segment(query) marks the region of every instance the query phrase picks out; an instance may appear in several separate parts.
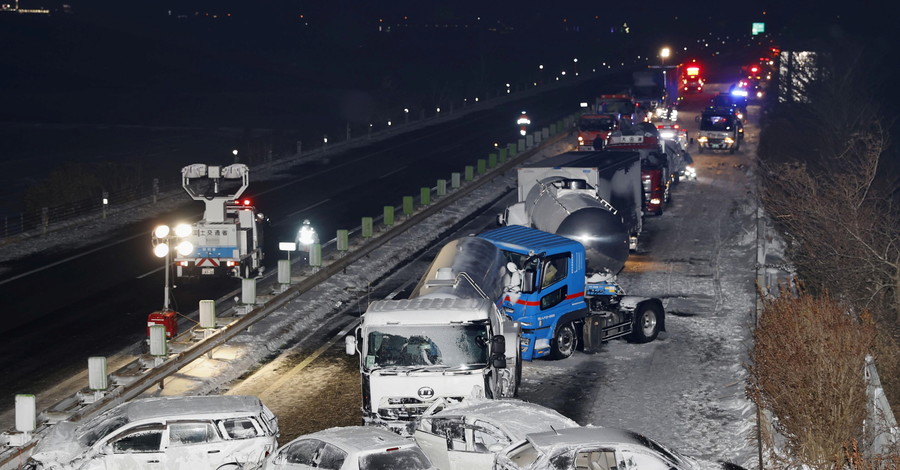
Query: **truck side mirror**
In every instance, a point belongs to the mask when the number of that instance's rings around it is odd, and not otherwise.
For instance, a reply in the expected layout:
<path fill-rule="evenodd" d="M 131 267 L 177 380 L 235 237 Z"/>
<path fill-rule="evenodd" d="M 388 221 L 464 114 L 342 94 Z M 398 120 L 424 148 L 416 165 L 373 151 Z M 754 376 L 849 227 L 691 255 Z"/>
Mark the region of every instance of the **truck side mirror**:
<path fill-rule="evenodd" d="M 522 286 L 521 293 L 533 293 L 535 290 L 534 286 L 535 282 L 535 274 L 536 274 L 534 270 L 525 270 L 523 277 L 523 282 Z"/>
<path fill-rule="evenodd" d="M 505 351 L 506 353 L 505 337 L 501 335 L 496 335 L 491 338 L 491 354 L 490 359 L 492 367 L 498 369 L 506 368 L 506 362 Z"/>
<path fill-rule="evenodd" d="M 698 115 L 699 116 L 695 116 L 695 122 L 699 123 L 700 121 L 700 116 Z"/>
<path fill-rule="evenodd" d="M 501 335 L 496 335 L 491 338 L 491 353 L 499 355 L 505 355 L 506 349 L 505 341 L 505 337 Z"/>
<path fill-rule="evenodd" d="M 347 355 L 355 355 L 356 351 L 356 347 L 357 343 L 355 335 L 349 335 L 345 337 L 345 351 Z"/>

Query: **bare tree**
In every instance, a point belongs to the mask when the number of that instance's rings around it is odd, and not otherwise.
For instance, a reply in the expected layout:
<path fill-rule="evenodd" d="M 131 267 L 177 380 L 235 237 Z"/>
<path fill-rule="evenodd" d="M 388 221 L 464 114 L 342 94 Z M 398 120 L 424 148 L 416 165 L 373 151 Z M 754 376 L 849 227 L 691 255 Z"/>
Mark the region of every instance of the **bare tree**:
<path fill-rule="evenodd" d="M 779 443 L 771 432 L 761 433 L 775 468 L 798 468 L 801 463 L 818 469 L 842 468 L 834 462 L 851 441 L 866 441 L 863 424 L 866 417 L 866 384 L 862 373 L 866 356 L 872 348 L 875 327 L 867 315 L 851 315 L 847 306 L 830 298 L 827 294 L 817 297 L 802 291 L 796 297 L 785 291 L 777 298 L 766 301 L 758 326 L 754 332 L 754 345 L 751 356 L 749 396 L 759 407 L 775 416 L 768 426 L 785 440 Z"/>

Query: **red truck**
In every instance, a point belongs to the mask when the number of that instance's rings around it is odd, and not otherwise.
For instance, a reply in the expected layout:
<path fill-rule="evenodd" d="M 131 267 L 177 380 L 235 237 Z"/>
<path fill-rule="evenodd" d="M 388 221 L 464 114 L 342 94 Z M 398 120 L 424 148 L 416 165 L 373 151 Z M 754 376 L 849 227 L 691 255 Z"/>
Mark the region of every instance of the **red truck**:
<path fill-rule="evenodd" d="M 643 135 L 614 135 L 609 138 L 607 145 L 608 150 L 615 150 L 638 151 L 641 156 L 641 173 L 643 208 L 644 214 L 662 215 L 665 204 L 670 200 L 670 190 L 673 180 L 670 158 L 661 146 L 658 138 L 648 134 Z"/>
<path fill-rule="evenodd" d="M 632 95 L 625 93 L 618 94 L 608 94 L 600 95 L 596 101 L 595 111 L 599 114 L 611 114 L 618 115 L 621 121 L 625 120 L 632 122 L 637 107 Z"/>
<path fill-rule="evenodd" d="M 579 118 L 578 125 L 578 151 L 587 151 L 602 150 L 609 135 L 613 132 L 619 129 L 619 116 L 616 114 L 584 114 Z"/>

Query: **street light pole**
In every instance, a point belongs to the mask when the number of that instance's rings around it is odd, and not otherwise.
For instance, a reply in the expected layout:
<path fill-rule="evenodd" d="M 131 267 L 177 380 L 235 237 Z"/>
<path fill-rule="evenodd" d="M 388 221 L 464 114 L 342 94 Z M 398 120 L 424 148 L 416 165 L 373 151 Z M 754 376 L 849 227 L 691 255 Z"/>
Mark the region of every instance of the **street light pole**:
<path fill-rule="evenodd" d="M 170 276 L 171 252 L 167 251 L 165 258 L 165 264 L 164 268 L 165 274 L 164 301 L 163 311 L 167 311 L 170 310 Z"/>

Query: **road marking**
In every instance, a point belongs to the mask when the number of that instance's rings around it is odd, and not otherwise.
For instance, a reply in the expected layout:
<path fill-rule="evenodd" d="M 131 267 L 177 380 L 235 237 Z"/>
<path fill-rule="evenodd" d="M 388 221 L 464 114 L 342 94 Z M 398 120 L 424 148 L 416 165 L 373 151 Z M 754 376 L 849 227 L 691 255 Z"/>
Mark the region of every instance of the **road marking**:
<path fill-rule="evenodd" d="M 359 319 L 353 321 L 336 335 L 320 347 L 296 366 L 286 373 L 282 374 L 280 378 L 262 392 L 262 394 L 266 394 L 273 390 L 281 389 L 282 385 L 291 379 L 316 359 L 341 338 L 345 337 L 349 332 L 360 324 Z"/>
<path fill-rule="evenodd" d="M 280 222 L 274 223 L 270 225 L 276 226 L 289 221 L 288 219 L 293 216 L 300 213 L 307 211 L 323 204 L 331 200 L 330 197 L 329 199 L 325 199 L 309 206 L 300 210 L 290 213 L 282 217 Z"/>
<path fill-rule="evenodd" d="M 0 281 L 0 285 L 2 285 L 13 281 L 45 270 L 58 265 L 93 253 L 110 247 L 139 237 L 146 236 L 146 234 L 142 233 L 121 240 L 116 242 L 105 244 L 89 251 L 75 255 L 69 257 L 15 276 L 11 277 L 11 278 Z"/>
<path fill-rule="evenodd" d="M 417 282 L 417 280 L 410 280 L 410 281 L 402 285 L 392 292 L 385 297 L 384 300 L 391 300 L 395 298 L 398 294 L 404 290 L 410 285 L 414 282 Z"/>
<path fill-rule="evenodd" d="M 403 167 L 397 169 L 379 177 L 379 179 L 383 179 L 389 176 L 399 172 L 407 168 L 407 166 L 403 166 Z"/>
<path fill-rule="evenodd" d="M 164 269 L 164 267 L 160 267 L 156 269 L 148 272 L 136 277 L 136 279 L 143 279 L 143 278 L 158 272 Z"/>

